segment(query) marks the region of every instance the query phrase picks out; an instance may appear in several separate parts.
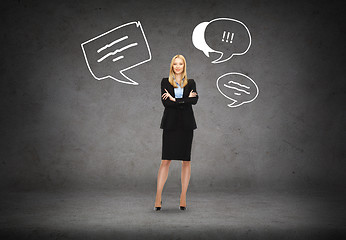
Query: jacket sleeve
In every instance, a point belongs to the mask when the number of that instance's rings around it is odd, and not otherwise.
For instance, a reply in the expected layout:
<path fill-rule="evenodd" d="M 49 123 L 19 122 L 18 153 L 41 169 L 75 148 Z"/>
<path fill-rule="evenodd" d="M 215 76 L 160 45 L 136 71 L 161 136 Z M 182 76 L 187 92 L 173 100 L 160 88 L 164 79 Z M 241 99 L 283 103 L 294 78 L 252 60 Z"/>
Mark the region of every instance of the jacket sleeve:
<path fill-rule="evenodd" d="M 165 107 L 178 107 L 187 104 L 191 104 L 195 105 L 197 103 L 198 99 L 198 95 L 195 96 L 197 97 L 192 97 L 176 98 L 175 97 L 176 101 L 173 101 L 168 98 L 165 101 L 162 97 L 162 95 L 166 92 L 165 89 L 166 88 L 165 83 L 165 79 L 162 79 L 161 86 L 161 98 L 162 102 Z M 192 86 L 193 91 L 197 93 L 196 89 L 196 85 L 194 80 L 192 79 L 190 79 Z"/>
<path fill-rule="evenodd" d="M 197 102 L 199 98 L 196 88 L 196 84 L 194 80 L 192 79 L 190 79 L 192 87 L 191 85 L 192 91 L 197 93 L 196 97 L 188 97 L 180 98 L 176 98 L 176 102 L 179 104 L 190 104 L 195 105 Z"/>
<path fill-rule="evenodd" d="M 165 82 L 165 81 L 164 77 L 161 82 L 161 100 L 165 108 L 166 107 L 171 107 L 175 108 L 179 106 L 177 102 L 172 101 L 168 98 L 164 100 L 162 97 L 162 95 L 166 92 L 165 89 L 165 88 L 167 89 Z"/>

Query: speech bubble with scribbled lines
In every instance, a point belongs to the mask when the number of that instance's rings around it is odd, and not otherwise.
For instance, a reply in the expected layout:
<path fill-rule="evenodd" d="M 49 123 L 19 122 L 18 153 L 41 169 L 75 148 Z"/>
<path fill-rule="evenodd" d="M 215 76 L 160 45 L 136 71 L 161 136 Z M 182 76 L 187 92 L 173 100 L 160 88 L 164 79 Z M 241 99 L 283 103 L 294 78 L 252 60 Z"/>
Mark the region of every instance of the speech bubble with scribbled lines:
<path fill-rule="evenodd" d="M 124 74 L 124 72 L 135 67 L 151 60 L 151 54 L 149 46 L 142 27 L 141 23 L 139 22 L 133 22 L 127 23 L 112 29 L 81 44 L 87 66 L 94 79 L 101 80 L 109 78 L 125 84 L 139 85 L 138 83 Z"/>
<path fill-rule="evenodd" d="M 255 82 L 249 77 L 241 73 L 233 72 L 224 74 L 217 79 L 216 84 L 218 89 L 222 95 L 229 99 L 233 101 L 232 103 L 227 105 L 229 107 L 237 107 L 242 105 L 246 103 L 250 103 L 256 99 L 259 93 L 259 90 Z"/>

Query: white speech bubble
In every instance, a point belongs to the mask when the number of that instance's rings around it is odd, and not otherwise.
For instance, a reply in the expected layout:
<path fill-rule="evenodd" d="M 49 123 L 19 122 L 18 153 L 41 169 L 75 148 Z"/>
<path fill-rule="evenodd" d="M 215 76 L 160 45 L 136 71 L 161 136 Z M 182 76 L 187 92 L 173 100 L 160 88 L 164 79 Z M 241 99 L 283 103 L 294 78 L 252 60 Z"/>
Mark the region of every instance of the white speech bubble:
<path fill-rule="evenodd" d="M 246 103 L 249 103 L 256 99 L 259 93 L 259 90 L 255 82 L 249 77 L 241 73 L 232 72 L 224 74 L 217 79 L 216 85 L 221 94 L 227 98 L 233 101 L 232 103 L 227 105 L 229 107 L 237 107 L 242 105 Z M 221 87 L 223 90 L 222 92 Z"/>
<path fill-rule="evenodd" d="M 230 59 L 235 55 L 242 55 L 246 53 L 249 49 L 251 45 L 251 35 L 249 30 L 245 24 L 238 20 L 229 18 L 218 18 L 208 22 L 203 22 L 197 25 L 194 29 L 192 35 L 192 40 L 193 44 L 196 48 L 200 50 L 208 57 L 210 52 L 213 52 L 221 54 L 219 58 L 211 62 L 213 63 L 221 63 L 226 61 Z M 211 37 L 209 45 L 206 40 L 206 31 L 212 24 L 214 29 L 210 30 Z M 210 47 L 210 43 L 213 44 L 213 48 Z"/>
<path fill-rule="evenodd" d="M 132 79 L 126 76 L 123 72 L 142 64 L 151 60 L 151 54 L 149 46 L 142 27 L 141 23 L 139 22 L 133 22 L 127 23 L 112 29 L 81 44 L 85 60 L 89 70 L 93 77 L 97 80 L 102 80 L 108 78 L 110 78 L 119 82 L 127 84 L 138 85 L 138 83 Z"/>

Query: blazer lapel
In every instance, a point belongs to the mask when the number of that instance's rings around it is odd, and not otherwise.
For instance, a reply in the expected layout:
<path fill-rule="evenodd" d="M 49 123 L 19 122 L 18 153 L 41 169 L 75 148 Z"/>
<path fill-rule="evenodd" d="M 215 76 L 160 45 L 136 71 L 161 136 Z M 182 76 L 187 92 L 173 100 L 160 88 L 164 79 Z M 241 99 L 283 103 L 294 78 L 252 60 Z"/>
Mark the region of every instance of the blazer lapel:
<path fill-rule="evenodd" d="M 170 84 L 169 84 L 171 88 L 172 94 L 170 94 L 174 97 L 172 98 L 175 98 L 175 95 L 174 86 L 173 86 Z"/>
<path fill-rule="evenodd" d="M 185 94 L 186 91 L 185 90 L 188 85 L 188 83 L 183 89 L 183 96 L 181 97 L 186 97 Z"/>
<path fill-rule="evenodd" d="M 187 85 L 183 88 L 183 97 L 185 97 L 184 94 L 185 94 L 185 90 Z"/>
<path fill-rule="evenodd" d="M 188 92 L 187 88 L 189 84 L 189 82 L 183 89 L 183 97 L 187 97 L 186 94 L 187 90 Z"/>

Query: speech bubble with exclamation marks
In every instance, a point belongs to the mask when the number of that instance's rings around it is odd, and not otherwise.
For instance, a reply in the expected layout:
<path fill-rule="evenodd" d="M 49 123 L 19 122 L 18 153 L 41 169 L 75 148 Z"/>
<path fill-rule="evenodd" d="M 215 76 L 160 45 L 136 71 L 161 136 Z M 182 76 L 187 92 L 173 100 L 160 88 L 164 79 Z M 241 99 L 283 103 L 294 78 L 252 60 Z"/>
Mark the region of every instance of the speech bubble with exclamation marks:
<path fill-rule="evenodd" d="M 95 79 L 100 80 L 109 78 L 117 81 L 123 83 L 135 85 L 138 85 L 138 83 L 124 74 L 124 72 L 128 70 L 151 60 L 151 54 L 149 46 L 141 24 L 138 20 L 138 22 L 131 22 L 112 29 L 81 44 L 85 59 L 90 72 Z"/>
<path fill-rule="evenodd" d="M 213 52 L 221 54 L 219 58 L 211 62 L 213 63 L 221 63 L 226 61 L 230 59 L 236 55 L 242 55 L 246 53 L 249 49 L 251 45 L 251 35 L 249 30 L 245 24 L 238 20 L 229 18 L 218 18 L 208 22 L 203 22 L 197 25 L 193 31 L 192 36 L 192 41 L 195 47 L 203 52 L 207 57 L 210 57 L 210 53 Z"/>
<path fill-rule="evenodd" d="M 217 87 L 221 94 L 233 102 L 227 105 L 229 107 L 237 107 L 242 105 L 246 103 L 249 103 L 256 99 L 259 93 L 258 87 L 254 81 L 249 77 L 241 73 L 233 72 L 224 74 L 217 79 L 216 83 Z"/>

